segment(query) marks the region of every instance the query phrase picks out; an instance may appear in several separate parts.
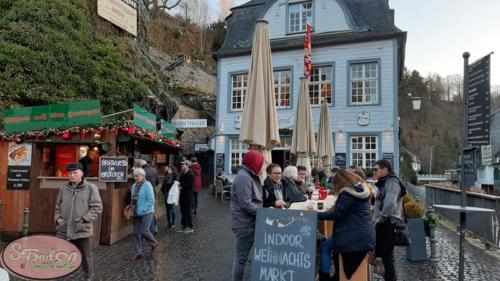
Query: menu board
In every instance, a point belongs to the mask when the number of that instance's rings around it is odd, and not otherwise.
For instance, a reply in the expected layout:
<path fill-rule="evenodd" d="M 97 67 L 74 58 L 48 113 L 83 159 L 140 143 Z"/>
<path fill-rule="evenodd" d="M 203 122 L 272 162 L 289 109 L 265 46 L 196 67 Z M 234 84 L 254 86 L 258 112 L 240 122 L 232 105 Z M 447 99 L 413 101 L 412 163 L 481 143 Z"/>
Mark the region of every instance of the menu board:
<path fill-rule="evenodd" d="M 346 169 L 346 153 L 336 153 L 335 156 L 335 166 L 337 166 L 342 169 Z"/>
<path fill-rule="evenodd" d="M 128 160 L 126 157 L 106 157 L 102 156 L 99 160 L 99 181 L 104 182 L 127 182 Z"/>
<path fill-rule="evenodd" d="M 287 209 L 261 208 L 257 210 L 256 227 L 254 239 L 254 245 L 251 280 L 256 281 L 290 280 L 290 281 L 309 280 L 315 280 L 317 215 L 316 212 L 291 210 Z"/>
<path fill-rule="evenodd" d="M 30 169 L 32 157 L 32 144 L 29 143 L 17 144 L 14 142 L 9 143 L 8 156 L 7 186 L 7 189 L 12 190 L 28 190 L 30 186 Z"/>

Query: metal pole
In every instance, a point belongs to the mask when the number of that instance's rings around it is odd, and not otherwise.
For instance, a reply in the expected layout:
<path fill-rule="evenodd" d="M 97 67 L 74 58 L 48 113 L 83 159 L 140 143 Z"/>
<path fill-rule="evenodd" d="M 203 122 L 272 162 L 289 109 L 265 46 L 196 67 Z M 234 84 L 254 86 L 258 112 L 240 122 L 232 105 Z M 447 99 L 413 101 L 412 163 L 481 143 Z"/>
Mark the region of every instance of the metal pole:
<path fill-rule="evenodd" d="M 0 241 L 2 241 L 1 236 L 1 232 L 3 220 L 3 202 L 4 201 L 0 200 Z"/>
<path fill-rule="evenodd" d="M 29 208 L 25 208 L 24 211 L 24 216 L 23 223 L 22 234 L 23 236 L 27 236 L 28 235 L 29 225 L 29 212 L 30 214 Z"/>
<path fill-rule="evenodd" d="M 431 180 L 430 180 L 432 172 L 432 168 L 433 150 L 434 146 L 431 146 L 430 153 L 429 174 L 429 184 L 431 184 Z"/>
<path fill-rule="evenodd" d="M 466 207 L 466 197 L 465 174 L 465 166 L 464 162 L 465 150 L 468 146 L 467 126 L 468 116 L 468 60 L 471 55 L 467 52 L 463 52 L 464 64 L 464 71 L 463 94 L 463 102 L 464 106 L 463 113 L 463 147 L 461 161 L 461 207 L 464 208 Z M 459 281 L 464 281 L 464 247 L 465 233 L 466 213 L 462 211 L 460 214 L 460 229 L 459 252 Z"/>
<path fill-rule="evenodd" d="M 430 233 L 429 238 L 431 254 L 430 253 L 429 260 L 432 261 L 439 261 L 439 257 L 436 252 L 436 244 L 437 240 L 435 236 L 435 227 L 430 227 Z M 434 215 L 434 210 L 432 207 L 428 207 L 427 214 L 425 214 L 432 218 L 435 214 Z"/>

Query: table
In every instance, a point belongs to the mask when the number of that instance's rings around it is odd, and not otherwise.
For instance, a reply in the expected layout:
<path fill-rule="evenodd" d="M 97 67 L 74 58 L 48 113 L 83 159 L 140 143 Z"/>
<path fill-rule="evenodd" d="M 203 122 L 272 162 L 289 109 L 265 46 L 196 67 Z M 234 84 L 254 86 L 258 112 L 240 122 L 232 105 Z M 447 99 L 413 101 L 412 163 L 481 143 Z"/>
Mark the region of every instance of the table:
<path fill-rule="evenodd" d="M 290 205 L 289 209 L 296 210 L 308 210 L 308 206 L 312 206 L 315 211 L 322 212 L 326 212 L 334 206 L 337 199 L 337 196 L 332 195 L 328 195 L 325 200 L 309 200 L 302 202 L 295 202 Z M 319 231 L 323 236 L 328 237 L 332 235 L 333 221 L 329 220 L 319 220 L 317 226 Z M 323 209 L 318 211 L 317 207 L 317 203 L 322 201 L 323 205 Z"/>
<path fill-rule="evenodd" d="M 496 211 L 492 209 L 481 208 L 477 207 L 471 207 L 455 205 L 433 205 L 434 208 L 437 208 L 460 212 L 460 224 L 459 261 L 459 280 L 462 281 L 464 280 L 464 244 L 465 234 L 466 214 L 469 213 L 476 212 L 493 213 Z"/>

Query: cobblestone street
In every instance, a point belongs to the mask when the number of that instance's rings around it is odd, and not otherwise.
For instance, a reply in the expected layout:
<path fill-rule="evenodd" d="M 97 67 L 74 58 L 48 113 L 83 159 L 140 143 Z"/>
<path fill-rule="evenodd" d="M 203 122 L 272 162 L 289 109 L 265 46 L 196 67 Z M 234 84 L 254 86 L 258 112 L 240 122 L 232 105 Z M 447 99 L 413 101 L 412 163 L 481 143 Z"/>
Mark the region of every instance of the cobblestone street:
<path fill-rule="evenodd" d="M 161 251 L 155 255 L 147 254 L 141 261 L 133 262 L 129 259 L 133 254 L 132 238 L 128 237 L 110 247 L 104 246 L 99 246 L 95 253 L 94 263 L 96 275 L 95 280 L 150 280 L 187 281 L 221 281 L 230 280 L 234 242 L 230 226 L 229 201 L 215 201 L 213 196 L 204 191 L 200 194 L 201 204 L 199 214 L 194 216 L 195 233 L 191 234 L 178 233 L 174 231 L 166 231 L 164 217 L 160 222 L 160 231 L 156 236 L 161 244 Z M 410 262 L 406 260 L 406 254 L 404 248 L 398 248 L 396 261 L 399 280 L 409 281 L 418 280 L 458 280 L 458 235 L 444 226 L 437 229 L 439 262 Z M 466 273 L 465 280 L 500 280 L 500 259 L 469 243 L 466 243 Z M 81 270 L 64 280 L 80 280 Z M 383 279 L 372 276 L 372 280 L 383 280 Z"/>

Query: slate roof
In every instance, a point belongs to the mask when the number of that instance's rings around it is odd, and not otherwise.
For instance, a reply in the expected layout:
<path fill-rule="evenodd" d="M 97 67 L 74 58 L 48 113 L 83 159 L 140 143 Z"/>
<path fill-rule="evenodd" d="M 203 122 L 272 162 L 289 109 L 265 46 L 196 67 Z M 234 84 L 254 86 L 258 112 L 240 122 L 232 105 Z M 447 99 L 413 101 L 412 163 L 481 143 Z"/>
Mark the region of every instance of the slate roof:
<path fill-rule="evenodd" d="M 348 23 L 353 31 L 343 32 L 312 33 L 312 46 L 336 45 L 393 38 L 398 38 L 400 73 L 401 74 L 404 63 L 404 52 L 406 40 L 406 32 L 402 31 L 394 25 L 394 11 L 389 8 L 388 0 L 325 0 L 328 1 L 337 1 L 348 17 Z M 232 9 L 232 14 L 226 18 L 228 31 L 222 47 L 213 55 L 217 58 L 250 54 L 252 45 L 253 35 L 256 20 L 263 18 L 265 13 L 277 0 L 252 0 Z M 303 36 L 289 36 L 291 37 L 271 39 L 271 46 L 273 51 L 283 50 L 298 49 L 303 48 Z"/>

